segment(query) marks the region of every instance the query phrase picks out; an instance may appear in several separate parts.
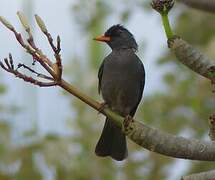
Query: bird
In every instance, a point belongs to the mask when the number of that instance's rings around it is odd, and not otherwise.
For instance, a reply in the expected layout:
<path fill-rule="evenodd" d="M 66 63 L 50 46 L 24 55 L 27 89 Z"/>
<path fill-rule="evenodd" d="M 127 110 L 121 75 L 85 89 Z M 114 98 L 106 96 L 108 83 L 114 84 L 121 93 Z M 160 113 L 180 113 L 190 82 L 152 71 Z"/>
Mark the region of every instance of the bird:
<path fill-rule="evenodd" d="M 122 24 L 117 24 L 112 26 L 102 35 L 94 38 L 94 40 L 106 43 L 112 50 L 109 55 L 105 57 L 100 66 L 98 73 L 98 88 L 99 94 L 101 93 L 105 104 L 113 111 L 124 117 L 128 116 L 133 117 L 142 98 L 144 88 L 145 84 L 145 71 L 144 66 L 142 62 L 136 54 L 138 46 L 134 37 L 132 33 L 127 30 Z M 113 159 L 117 161 L 121 161 L 127 158 L 128 154 L 126 138 L 124 133 L 122 132 L 121 128 L 117 127 L 110 119 L 106 118 L 104 127 L 102 133 L 98 142 L 95 149 L 95 155 L 103 157 L 109 156 Z"/>

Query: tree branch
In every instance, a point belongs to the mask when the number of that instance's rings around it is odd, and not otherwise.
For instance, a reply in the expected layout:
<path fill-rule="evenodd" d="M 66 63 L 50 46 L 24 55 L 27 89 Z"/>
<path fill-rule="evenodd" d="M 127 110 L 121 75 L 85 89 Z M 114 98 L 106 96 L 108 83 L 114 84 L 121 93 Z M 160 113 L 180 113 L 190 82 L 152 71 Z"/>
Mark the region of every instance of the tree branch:
<path fill-rule="evenodd" d="M 171 39 L 168 40 L 168 43 L 169 47 L 173 52 L 176 56 L 179 61 L 195 72 L 207 78 L 213 82 L 211 83 L 215 83 L 215 65 L 214 61 L 211 60 L 185 41 L 179 37 L 176 36 Z"/>
<path fill-rule="evenodd" d="M 180 2 L 185 4 L 190 7 L 201 10 L 208 12 L 215 13 L 215 1 L 213 0 L 177 0 Z"/>
<path fill-rule="evenodd" d="M 200 173 L 192 174 L 193 175 L 184 176 L 180 179 L 183 180 L 211 180 L 215 179 L 215 170 L 213 170 L 209 171 Z"/>
<path fill-rule="evenodd" d="M 43 87 L 48 87 L 55 86 L 57 85 L 57 81 L 56 83 L 53 78 L 50 77 L 43 74 L 39 73 L 35 71 L 29 67 L 23 64 L 19 64 L 15 70 L 14 67 L 12 56 L 13 55 L 9 54 L 9 62 L 7 58 L 4 59 L 6 66 L 0 61 L 0 65 L 2 69 L 3 69 L 9 73 L 13 74 L 17 77 L 25 81 L 38 86 Z M 31 72 L 37 75 L 37 77 L 39 77 L 47 80 L 51 80 L 51 82 L 43 82 L 26 75 L 18 71 L 19 67 L 20 68 L 23 67 L 27 69 Z"/>

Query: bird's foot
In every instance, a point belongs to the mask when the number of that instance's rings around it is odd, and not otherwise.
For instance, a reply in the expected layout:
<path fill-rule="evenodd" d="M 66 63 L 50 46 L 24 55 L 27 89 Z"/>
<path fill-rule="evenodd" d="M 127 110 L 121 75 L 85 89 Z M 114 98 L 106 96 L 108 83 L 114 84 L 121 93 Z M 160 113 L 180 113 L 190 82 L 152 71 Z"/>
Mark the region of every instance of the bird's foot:
<path fill-rule="evenodd" d="M 98 112 L 98 114 L 102 113 L 103 110 L 108 107 L 108 104 L 106 102 L 102 102 L 100 105 Z"/>
<path fill-rule="evenodd" d="M 125 134 L 129 134 L 132 130 L 133 129 L 131 125 L 132 122 L 134 122 L 133 118 L 129 115 L 125 116 L 123 123 L 123 129 L 122 129 Z"/>

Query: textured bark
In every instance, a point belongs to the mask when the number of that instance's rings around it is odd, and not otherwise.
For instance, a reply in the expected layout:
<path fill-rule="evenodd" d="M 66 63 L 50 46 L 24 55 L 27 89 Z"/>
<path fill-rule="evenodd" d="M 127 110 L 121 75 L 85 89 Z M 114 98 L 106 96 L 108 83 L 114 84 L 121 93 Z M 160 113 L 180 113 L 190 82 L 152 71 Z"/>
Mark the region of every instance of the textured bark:
<path fill-rule="evenodd" d="M 125 130 L 125 132 L 127 135 L 132 141 L 149 150 L 155 152 L 168 156 L 178 158 L 194 160 L 209 161 L 215 161 L 215 142 L 211 141 L 203 141 L 192 139 L 187 139 L 183 137 L 180 137 L 169 134 L 149 127 L 137 121 L 134 121 L 129 123 L 129 124 Z"/>
<path fill-rule="evenodd" d="M 199 9 L 202 10 L 209 12 L 215 13 L 215 1 L 213 0 L 178 0 L 178 1 L 183 3 L 193 8 Z"/>
<path fill-rule="evenodd" d="M 204 172 L 196 174 L 188 175 L 189 176 L 184 176 L 180 179 L 183 180 L 214 180 L 215 178 L 215 170 L 211 170 L 211 171 Z"/>
<path fill-rule="evenodd" d="M 215 61 L 211 60 L 206 56 L 200 52 L 192 46 L 182 39 L 178 37 L 174 37 L 174 38 L 168 40 L 168 44 L 170 48 L 174 53 L 179 61 L 195 72 L 209 79 L 213 82 L 214 82 L 215 76 L 214 77 L 215 67 Z"/>

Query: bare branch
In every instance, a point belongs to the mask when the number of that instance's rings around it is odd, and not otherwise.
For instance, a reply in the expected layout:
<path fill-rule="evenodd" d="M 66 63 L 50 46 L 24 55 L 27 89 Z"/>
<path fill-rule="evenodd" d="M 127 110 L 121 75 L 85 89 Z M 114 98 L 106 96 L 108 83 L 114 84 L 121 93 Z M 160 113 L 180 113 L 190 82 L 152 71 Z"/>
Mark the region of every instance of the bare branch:
<path fill-rule="evenodd" d="M 9 63 L 8 59 L 6 58 L 5 57 L 4 61 L 8 69 L 12 69 L 12 67 Z"/>
<path fill-rule="evenodd" d="M 23 64 L 19 64 L 17 68 L 15 70 L 14 68 L 13 59 L 11 54 L 9 54 L 9 62 L 7 58 L 4 59 L 6 66 L 0 61 L 0 66 L 6 71 L 12 74 L 13 74 L 17 77 L 24 80 L 26 82 L 28 82 L 35 85 L 42 87 L 49 87 L 57 85 L 57 82 L 54 81 L 54 79 L 50 77 L 43 74 L 38 73 L 29 67 Z M 48 80 L 53 80 L 50 82 L 46 82 L 38 81 L 38 80 L 24 74 L 18 71 L 19 67 L 20 68 L 22 67 L 27 69 L 31 72 L 37 74 L 38 77 L 41 77 Z"/>
<path fill-rule="evenodd" d="M 55 54 L 56 62 L 59 70 L 58 75 L 59 80 L 62 76 L 62 73 L 63 69 L 61 55 L 60 56 L 61 46 L 61 42 L 59 34 L 57 37 L 57 50 Z"/>
<path fill-rule="evenodd" d="M 9 61 L 11 65 L 11 69 L 14 69 L 14 67 L 12 55 L 13 54 L 9 53 Z"/>
<path fill-rule="evenodd" d="M 56 72 L 58 80 L 60 80 L 62 75 L 62 61 L 60 53 L 61 49 L 60 41 L 60 37 L 58 35 L 57 38 L 57 46 L 54 45 L 52 36 L 51 35 L 47 30 L 44 34 L 45 34 L 52 49 L 53 50 L 56 61 L 56 66 L 54 66 L 55 74 Z"/>
<path fill-rule="evenodd" d="M 57 36 L 57 44 L 55 47 L 53 39 L 51 35 L 46 27 L 45 23 L 44 22 L 40 16 L 36 15 L 35 16 L 36 21 L 39 26 L 41 30 L 45 35 L 54 53 L 54 54 L 56 61 L 56 66 L 55 63 L 52 67 L 57 75 L 58 82 L 61 79 L 62 75 L 62 61 L 60 53 L 61 49 L 60 40 L 60 36 Z"/>
<path fill-rule="evenodd" d="M 28 82 L 32 84 L 36 85 L 40 87 L 50 87 L 55 86 L 58 84 L 55 82 L 45 82 L 39 81 L 29 76 L 27 76 L 17 71 L 12 71 L 14 72 L 10 72 L 13 74 L 17 77 L 24 80 L 26 82 Z"/>
<path fill-rule="evenodd" d="M 45 79 L 54 81 L 54 79 L 53 78 L 43 74 L 37 72 L 24 64 L 19 63 L 16 69 L 17 70 L 22 67 L 37 75 L 37 77 L 44 78 Z"/>
<path fill-rule="evenodd" d="M 29 35 L 28 43 L 29 41 L 30 46 L 26 44 L 25 43 L 23 39 L 21 34 L 17 32 L 15 28 L 4 18 L 0 16 L 0 22 L 2 22 L 9 30 L 13 32 L 16 38 L 19 43 L 28 53 L 32 55 L 33 59 L 39 62 L 53 77 L 56 76 L 56 75 L 51 68 L 52 68 L 53 64 L 42 52 L 42 51 L 37 48 L 36 47 L 32 36 L 30 32 L 30 27 L 28 27 L 27 21 L 21 13 L 18 13 L 19 18 L 21 22 L 25 28 L 26 32 L 27 31 Z"/>

